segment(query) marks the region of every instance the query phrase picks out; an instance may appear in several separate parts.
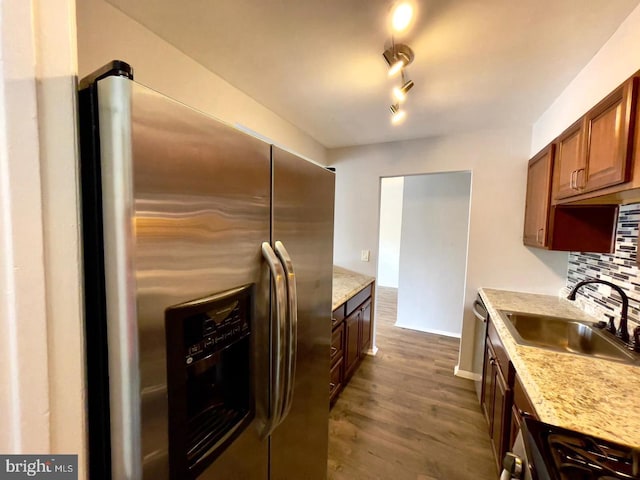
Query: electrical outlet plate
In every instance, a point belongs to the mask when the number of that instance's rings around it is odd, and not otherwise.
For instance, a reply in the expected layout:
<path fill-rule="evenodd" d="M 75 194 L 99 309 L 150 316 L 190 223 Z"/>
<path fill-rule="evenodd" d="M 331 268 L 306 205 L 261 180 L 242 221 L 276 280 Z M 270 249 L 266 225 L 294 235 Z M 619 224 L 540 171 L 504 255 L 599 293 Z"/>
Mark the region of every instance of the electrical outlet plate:
<path fill-rule="evenodd" d="M 368 250 L 361 250 L 361 261 L 366 262 L 368 262 L 370 258 L 370 251 Z"/>

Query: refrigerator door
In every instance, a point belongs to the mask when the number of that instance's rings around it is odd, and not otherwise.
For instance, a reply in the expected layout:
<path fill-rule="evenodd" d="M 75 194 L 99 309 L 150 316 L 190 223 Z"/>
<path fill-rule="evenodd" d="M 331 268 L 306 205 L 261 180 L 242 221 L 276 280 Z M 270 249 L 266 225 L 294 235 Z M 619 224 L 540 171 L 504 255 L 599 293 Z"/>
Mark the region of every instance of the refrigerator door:
<path fill-rule="evenodd" d="M 277 242 L 282 242 L 291 259 L 295 272 L 297 296 L 297 346 L 295 372 L 295 381 L 284 396 L 291 399 L 288 414 L 274 432 L 270 441 L 271 457 L 270 480 L 326 479 L 327 473 L 329 386 L 333 243 L 334 197 L 334 173 L 276 147 L 272 147 L 273 189 L 273 216 L 272 241 L 277 250 Z"/>
<path fill-rule="evenodd" d="M 139 471 L 130 464 L 141 463 L 142 478 L 156 480 L 169 479 L 168 443 L 167 364 L 164 311 L 169 307 L 247 284 L 255 284 L 255 305 L 251 339 L 253 387 L 256 401 L 256 418 L 202 475 L 202 479 L 268 479 L 268 442 L 260 440 L 259 429 L 267 404 L 269 373 L 268 331 L 270 284 L 269 270 L 262 258 L 261 243 L 270 239 L 270 153 L 268 145 L 136 83 L 120 77 L 109 77 L 99 82 L 100 118 L 102 156 L 130 148 L 131 165 L 122 167 L 130 172 L 123 176 L 118 171 L 103 173 L 103 182 L 111 182 L 114 199 L 125 193 L 130 209 L 125 209 L 105 198 L 105 237 L 115 235 L 121 242 L 112 249 L 128 262 L 129 272 L 120 269 L 115 284 L 107 278 L 107 308 L 109 329 L 116 315 L 128 317 L 117 332 L 110 332 L 110 347 L 119 357 L 110 357 L 112 419 L 111 438 L 113 478 L 137 480 Z M 111 119 L 130 116 L 131 148 L 122 143 L 117 131 L 105 127 L 120 124 Z M 110 291 L 122 291 L 117 282 L 123 283 L 132 297 L 121 303 L 117 314 L 109 302 Z M 123 403 L 139 413 L 122 416 L 114 406 Z M 123 369 L 140 373 L 134 384 L 118 372 Z"/>

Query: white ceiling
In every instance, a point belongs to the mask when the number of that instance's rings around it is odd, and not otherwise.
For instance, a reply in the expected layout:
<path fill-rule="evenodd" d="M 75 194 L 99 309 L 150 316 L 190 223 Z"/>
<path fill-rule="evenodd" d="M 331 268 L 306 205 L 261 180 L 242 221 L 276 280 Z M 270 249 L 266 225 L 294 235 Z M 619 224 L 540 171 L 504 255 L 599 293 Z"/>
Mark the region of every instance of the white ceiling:
<path fill-rule="evenodd" d="M 400 127 L 389 124 L 390 88 L 400 81 L 388 79 L 382 53 L 390 38 L 387 19 L 393 0 L 106 0 L 239 89 L 301 129 L 328 148 L 400 140 L 506 126 L 533 124 L 638 4 L 640 0 L 423 0 L 418 2 L 418 18 L 409 33 L 395 40 L 407 42 L 415 52 L 415 60 L 406 71 L 415 83 L 406 105 L 407 119 Z"/>

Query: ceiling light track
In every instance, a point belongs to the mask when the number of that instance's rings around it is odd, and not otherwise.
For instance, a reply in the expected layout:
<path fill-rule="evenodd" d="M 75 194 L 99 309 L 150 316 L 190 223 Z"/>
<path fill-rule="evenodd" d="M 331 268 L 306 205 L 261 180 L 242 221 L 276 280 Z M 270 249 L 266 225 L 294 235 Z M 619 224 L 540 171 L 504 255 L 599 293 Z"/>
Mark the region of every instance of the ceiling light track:
<path fill-rule="evenodd" d="M 414 82 L 406 77 L 406 69 L 414 60 L 415 56 L 413 50 L 405 43 L 396 43 L 392 33 L 391 38 L 391 46 L 385 49 L 382 54 L 388 68 L 388 73 L 389 77 L 397 76 L 400 72 L 401 84 L 392 89 L 393 104 L 389 107 L 392 114 L 391 120 L 392 124 L 397 124 L 402 122 L 406 116 L 406 111 L 400 107 L 407 99 L 407 93 L 414 87 Z M 390 20 L 391 30 L 396 33 L 405 32 L 413 22 L 414 18 L 414 7 L 413 0 L 397 0 L 391 8 L 391 15 Z"/>
<path fill-rule="evenodd" d="M 414 61 L 414 54 L 410 47 L 404 44 L 395 44 L 392 38 L 392 45 L 383 52 L 383 56 L 389 68 L 388 72 L 389 76 L 394 76 Z"/>

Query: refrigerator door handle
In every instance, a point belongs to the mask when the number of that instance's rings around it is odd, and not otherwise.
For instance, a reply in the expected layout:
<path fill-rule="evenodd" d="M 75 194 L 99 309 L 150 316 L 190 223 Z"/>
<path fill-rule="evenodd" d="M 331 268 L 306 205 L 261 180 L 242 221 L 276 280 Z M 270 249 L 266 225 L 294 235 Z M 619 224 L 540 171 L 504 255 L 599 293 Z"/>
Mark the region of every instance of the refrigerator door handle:
<path fill-rule="evenodd" d="M 273 346 L 271 356 L 271 369 L 272 379 L 270 393 L 270 416 L 265 425 L 262 432 L 262 438 L 268 437 L 279 424 L 284 409 L 285 393 L 286 358 L 283 350 L 286 346 L 286 317 L 287 313 L 286 286 L 285 274 L 281 263 L 268 242 L 262 242 L 262 253 L 271 271 L 275 290 L 276 315 L 272 320 L 272 336 Z M 273 332 L 277 332 L 274 336 Z"/>
<path fill-rule="evenodd" d="M 288 346 L 287 351 L 288 355 L 286 385 L 284 404 L 280 424 L 288 414 L 292 405 L 296 367 L 297 349 L 297 299 L 296 278 L 291 258 L 282 242 L 276 240 L 275 245 L 275 250 L 283 265 L 286 275 L 286 279 L 288 302 Z"/>

